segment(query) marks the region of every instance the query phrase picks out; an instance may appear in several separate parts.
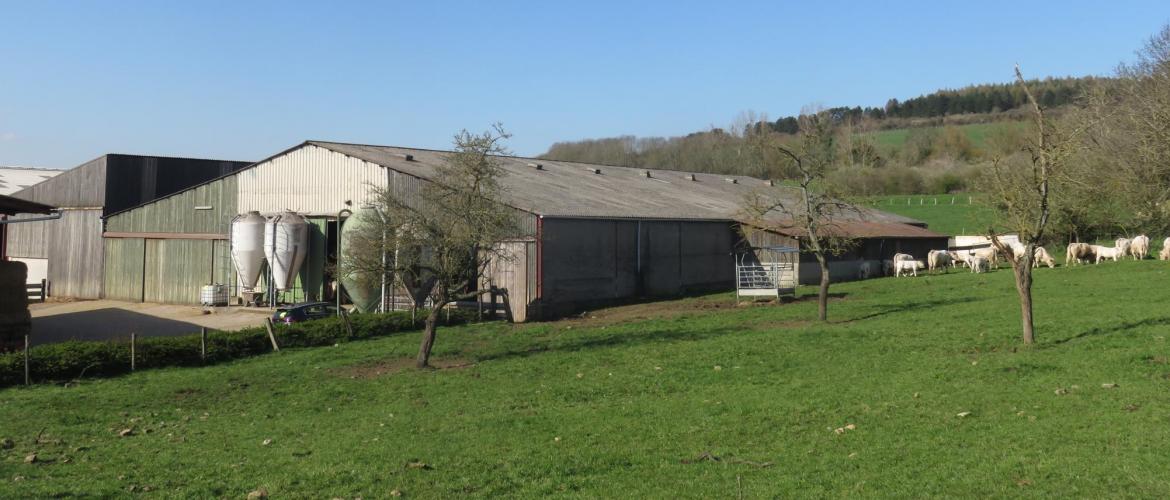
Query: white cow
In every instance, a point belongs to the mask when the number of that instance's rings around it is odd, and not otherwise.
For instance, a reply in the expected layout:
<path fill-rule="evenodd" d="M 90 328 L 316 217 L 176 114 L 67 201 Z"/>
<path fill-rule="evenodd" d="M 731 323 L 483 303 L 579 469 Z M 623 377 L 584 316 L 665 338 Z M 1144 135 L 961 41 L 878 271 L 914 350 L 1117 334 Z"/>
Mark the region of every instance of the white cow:
<path fill-rule="evenodd" d="M 1166 238 L 1163 243 L 1163 246 L 1159 254 L 1159 260 L 1170 260 L 1170 238 Z"/>
<path fill-rule="evenodd" d="M 923 263 L 913 260 L 894 260 L 895 276 L 899 277 L 907 273 L 914 276 L 918 276 L 917 272 L 920 267 L 923 267 Z"/>
<path fill-rule="evenodd" d="M 1043 247 L 1037 246 L 1034 251 L 1033 268 L 1038 267 L 1042 263 L 1050 268 L 1055 268 L 1055 262 L 1051 255 Z"/>
<path fill-rule="evenodd" d="M 1133 238 L 1130 247 L 1130 254 L 1137 260 L 1144 260 L 1149 253 L 1150 244 L 1150 240 L 1148 236 L 1142 234 Z"/>
<path fill-rule="evenodd" d="M 1066 265 L 1077 264 L 1083 264 L 1096 259 L 1092 246 L 1086 243 L 1076 242 L 1068 244 L 1066 256 Z"/>
<path fill-rule="evenodd" d="M 972 256 L 982 258 L 988 261 L 988 268 L 992 266 L 999 270 L 999 257 L 998 252 L 995 248 L 990 247 L 986 248 L 982 248 L 972 251 Z"/>
<path fill-rule="evenodd" d="M 1091 246 L 1096 257 L 1095 263 L 1098 264 L 1105 259 L 1111 259 L 1116 262 L 1125 255 L 1125 248 L 1117 246 L 1113 247 L 1106 247 L 1098 245 L 1091 245 Z"/>
<path fill-rule="evenodd" d="M 1130 248 L 1133 241 L 1127 238 L 1119 238 L 1115 240 L 1115 248 L 1119 249 L 1121 253 L 1121 258 L 1130 254 Z"/>
<path fill-rule="evenodd" d="M 928 263 L 928 270 L 932 272 L 940 268 L 945 272 L 948 270 L 947 267 L 953 265 L 954 260 L 948 251 L 944 250 L 931 250 L 928 254 L 927 265 Z"/>
<path fill-rule="evenodd" d="M 974 255 L 970 255 L 967 259 L 968 266 L 970 267 L 972 273 L 980 273 L 987 272 L 990 264 L 990 261 L 985 257 Z"/>

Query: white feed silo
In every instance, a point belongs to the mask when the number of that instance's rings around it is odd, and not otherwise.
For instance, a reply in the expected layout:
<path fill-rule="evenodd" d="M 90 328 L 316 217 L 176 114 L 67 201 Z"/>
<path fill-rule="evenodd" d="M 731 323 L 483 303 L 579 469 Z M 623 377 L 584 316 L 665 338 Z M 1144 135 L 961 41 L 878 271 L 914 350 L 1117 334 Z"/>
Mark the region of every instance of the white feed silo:
<path fill-rule="evenodd" d="M 256 285 L 261 273 L 265 256 L 264 241 L 266 219 L 255 210 L 246 214 L 239 215 L 232 219 L 231 226 L 231 256 L 239 279 L 238 283 L 241 291 L 251 291 Z"/>
<path fill-rule="evenodd" d="M 271 269 L 275 289 L 281 291 L 287 290 L 293 287 L 297 273 L 307 254 L 309 241 L 309 224 L 302 216 L 292 212 L 285 212 L 270 219 L 265 226 L 264 237 L 264 251 Z"/>

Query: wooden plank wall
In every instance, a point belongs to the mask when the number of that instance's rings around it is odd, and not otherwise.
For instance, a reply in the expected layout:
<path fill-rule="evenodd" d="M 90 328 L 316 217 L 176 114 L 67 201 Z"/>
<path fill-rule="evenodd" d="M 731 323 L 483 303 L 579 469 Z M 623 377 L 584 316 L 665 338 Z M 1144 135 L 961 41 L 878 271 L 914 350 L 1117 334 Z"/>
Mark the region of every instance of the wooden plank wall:
<path fill-rule="evenodd" d="M 102 240 L 101 209 L 87 210 L 64 210 L 60 219 L 52 221 L 46 227 L 48 247 L 48 278 L 51 284 L 51 292 L 52 296 L 92 299 L 100 298 L 102 283 L 102 272 L 104 265 L 104 248 Z"/>

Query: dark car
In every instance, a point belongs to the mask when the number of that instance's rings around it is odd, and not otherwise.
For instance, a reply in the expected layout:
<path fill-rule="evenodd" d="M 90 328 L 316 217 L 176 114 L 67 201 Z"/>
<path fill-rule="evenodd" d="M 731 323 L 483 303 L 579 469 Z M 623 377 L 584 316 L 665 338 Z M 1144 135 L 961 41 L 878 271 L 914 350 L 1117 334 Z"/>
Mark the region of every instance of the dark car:
<path fill-rule="evenodd" d="M 279 308 L 275 312 L 272 317 L 273 323 L 295 323 L 337 316 L 337 309 L 334 304 L 326 302 L 307 302 Z"/>

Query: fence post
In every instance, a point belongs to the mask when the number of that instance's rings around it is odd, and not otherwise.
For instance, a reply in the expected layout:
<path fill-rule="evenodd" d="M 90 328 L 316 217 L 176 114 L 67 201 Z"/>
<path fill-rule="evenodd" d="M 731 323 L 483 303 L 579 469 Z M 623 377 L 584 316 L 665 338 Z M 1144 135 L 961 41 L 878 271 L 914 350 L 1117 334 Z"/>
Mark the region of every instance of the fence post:
<path fill-rule="evenodd" d="M 24 363 L 24 377 L 25 385 L 31 385 L 30 370 L 30 342 L 29 335 L 25 333 L 24 338 L 23 365 Z"/>
<path fill-rule="evenodd" d="M 136 367 L 136 333 L 132 332 L 130 334 L 130 361 L 131 371 L 135 371 Z"/>
<path fill-rule="evenodd" d="M 952 196 L 951 201 L 951 203 L 949 204 L 954 205 L 955 203 L 955 197 Z"/>
<path fill-rule="evenodd" d="M 47 294 L 47 279 L 42 279 L 41 282 L 40 300 L 42 303 L 46 302 Z"/>
<path fill-rule="evenodd" d="M 968 204 L 972 204 L 972 196 L 969 196 L 968 199 Z"/>
<path fill-rule="evenodd" d="M 201 357 L 201 361 L 206 362 L 207 338 L 207 327 L 201 327 L 201 331 L 200 333 L 201 337 L 200 341 Z"/>
<path fill-rule="evenodd" d="M 274 334 L 274 329 L 273 324 L 271 318 L 265 317 L 265 326 L 272 346 L 275 352 L 280 350 Z"/>

